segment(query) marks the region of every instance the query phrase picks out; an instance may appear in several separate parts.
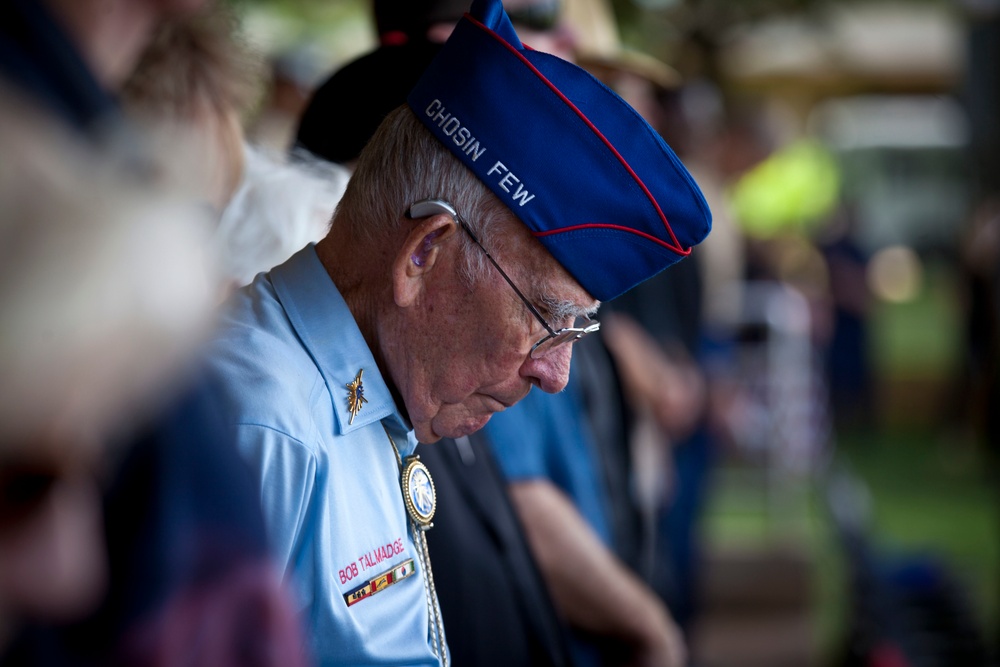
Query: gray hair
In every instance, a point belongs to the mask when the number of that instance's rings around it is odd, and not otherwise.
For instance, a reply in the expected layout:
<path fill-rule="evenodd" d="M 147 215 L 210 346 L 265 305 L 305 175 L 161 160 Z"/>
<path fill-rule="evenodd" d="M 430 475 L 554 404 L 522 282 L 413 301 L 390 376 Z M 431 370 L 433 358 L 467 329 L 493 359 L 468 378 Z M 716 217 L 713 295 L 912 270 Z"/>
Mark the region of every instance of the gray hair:
<path fill-rule="evenodd" d="M 406 222 L 405 213 L 414 202 L 433 197 L 449 201 L 484 245 L 495 255 L 505 248 L 504 230 L 515 221 L 514 216 L 471 171 L 430 133 L 408 107 L 403 105 L 389 114 L 361 153 L 352 177 L 334 215 L 333 222 L 334 234 L 339 225 L 351 225 L 356 236 L 367 241 L 389 238 Z M 460 234 L 464 259 L 463 276 L 470 286 L 482 278 L 491 269 L 483 253 L 474 247 L 467 234 Z"/>

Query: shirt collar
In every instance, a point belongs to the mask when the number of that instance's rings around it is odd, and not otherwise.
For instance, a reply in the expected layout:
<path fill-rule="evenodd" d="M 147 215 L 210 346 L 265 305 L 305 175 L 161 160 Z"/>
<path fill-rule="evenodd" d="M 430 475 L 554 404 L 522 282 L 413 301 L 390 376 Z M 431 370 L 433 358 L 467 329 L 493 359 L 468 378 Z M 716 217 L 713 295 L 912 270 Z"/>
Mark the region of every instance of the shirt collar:
<path fill-rule="evenodd" d="M 314 244 L 309 244 L 283 264 L 271 270 L 270 279 L 293 327 L 321 373 L 331 394 L 339 435 L 347 434 L 389 417 L 390 423 L 404 432 L 411 430 L 399 411 L 367 345 L 345 301 L 316 254 Z M 363 371 L 361 382 L 365 401 L 352 420 L 349 408 L 350 384 L 356 380 L 359 371 Z"/>

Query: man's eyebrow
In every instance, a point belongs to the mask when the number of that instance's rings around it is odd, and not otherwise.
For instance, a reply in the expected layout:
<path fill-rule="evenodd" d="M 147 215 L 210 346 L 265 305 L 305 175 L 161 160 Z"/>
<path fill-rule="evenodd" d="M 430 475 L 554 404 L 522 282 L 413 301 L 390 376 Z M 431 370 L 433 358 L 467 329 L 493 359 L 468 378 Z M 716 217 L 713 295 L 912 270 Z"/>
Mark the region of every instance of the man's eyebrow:
<path fill-rule="evenodd" d="M 565 299 L 559 299 L 546 295 L 544 295 L 539 298 L 540 303 L 553 320 L 557 321 L 584 316 L 591 316 L 595 315 L 600 305 L 600 301 L 595 301 L 589 305 L 583 306 L 571 300 Z"/>

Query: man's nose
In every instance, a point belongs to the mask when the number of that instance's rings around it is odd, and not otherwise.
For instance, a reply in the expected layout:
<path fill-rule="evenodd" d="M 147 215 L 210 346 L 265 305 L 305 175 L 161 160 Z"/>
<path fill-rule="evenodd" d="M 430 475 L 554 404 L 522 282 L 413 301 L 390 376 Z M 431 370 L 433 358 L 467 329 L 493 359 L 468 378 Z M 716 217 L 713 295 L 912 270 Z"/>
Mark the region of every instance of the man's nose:
<path fill-rule="evenodd" d="M 545 356 L 539 359 L 534 359 L 528 356 L 521 368 L 521 376 L 528 379 L 546 393 L 556 393 L 563 390 L 568 382 L 572 350 L 572 344 L 565 344 L 554 349 Z"/>

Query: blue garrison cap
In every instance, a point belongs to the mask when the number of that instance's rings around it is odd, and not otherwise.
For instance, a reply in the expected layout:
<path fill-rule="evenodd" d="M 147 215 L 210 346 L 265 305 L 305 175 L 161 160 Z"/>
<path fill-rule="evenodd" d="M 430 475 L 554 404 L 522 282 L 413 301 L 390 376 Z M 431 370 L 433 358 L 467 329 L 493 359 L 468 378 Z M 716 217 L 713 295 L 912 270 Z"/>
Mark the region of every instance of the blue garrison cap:
<path fill-rule="evenodd" d="M 425 125 L 503 201 L 581 285 L 596 298 L 607 302 L 690 254 L 692 246 L 703 240 L 711 229 L 711 212 L 695 181 L 659 134 L 628 104 L 584 69 L 556 57 L 522 46 L 499 0 L 476 0 L 409 95 L 408 104 Z"/>

